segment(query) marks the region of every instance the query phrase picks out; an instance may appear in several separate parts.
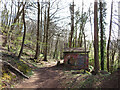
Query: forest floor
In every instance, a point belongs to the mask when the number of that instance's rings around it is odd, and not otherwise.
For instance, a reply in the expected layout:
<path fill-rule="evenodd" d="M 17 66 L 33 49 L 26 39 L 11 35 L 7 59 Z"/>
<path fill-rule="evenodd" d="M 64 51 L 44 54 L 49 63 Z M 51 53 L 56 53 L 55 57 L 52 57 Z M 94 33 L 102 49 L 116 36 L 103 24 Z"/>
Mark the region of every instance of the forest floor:
<path fill-rule="evenodd" d="M 34 71 L 34 75 L 29 78 L 30 79 L 26 79 L 21 83 L 20 83 L 14 87 L 17 88 L 119 88 L 120 84 L 119 79 L 120 81 L 120 71 L 118 75 L 118 72 L 114 72 L 113 74 L 107 75 L 94 75 L 96 76 L 88 74 L 77 73 L 76 74 L 72 72 L 76 72 L 76 70 L 67 70 L 64 68 L 63 70 L 63 66 L 58 66 L 60 67 L 54 66 L 57 64 L 53 63 L 50 63 L 52 64 L 47 64 L 46 67 L 43 67 L 38 69 Z"/>
<path fill-rule="evenodd" d="M 57 70 L 57 67 L 55 67 L 56 63 L 46 63 L 45 67 L 40 68 L 36 70 L 34 70 L 34 75 L 30 77 L 30 78 L 23 81 L 22 83 L 17 85 L 16 88 L 56 88 L 60 85 L 60 81 L 59 81 L 61 78 L 63 74 L 62 70 Z"/>
<path fill-rule="evenodd" d="M 73 70 L 69 68 L 68 68 L 63 65 L 56 66 L 57 62 L 58 61 L 52 60 L 48 60 L 48 62 L 41 61 L 40 63 L 34 63 L 29 60 L 28 61 L 25 57 L 24 59 L 24 63 L 26 60 L 26 64 L 27 64 L 32 68 L 33 74 L 34 75 L 31 75 L 29 79 L 25 79 L 19 78 L 19 81 L 11 88 L 116 88 L 120 87 L 120 71 L 116 71 L 112 74 L 105 74 L 93 75 L 89 72 L 83 73 L 85 71 L 81 70 Z M 15 65 L 13 62 L 16 58 L 15 58 L 16 56 L 11 52 L 9 52 L 4 48 L 0 45 L 0 52 L 4 52 L 2 54 L 2 60 L 7 60 L 5 61 L 11 62 Z M 3 35 L 0 35 L 0 40 L 2 36 Z M 1 39 L 0 41 L 2 42 Z M 18 80 L 17 78 L 16 80 Z M 29 61 L 31 62 L 28 62 Z"/>

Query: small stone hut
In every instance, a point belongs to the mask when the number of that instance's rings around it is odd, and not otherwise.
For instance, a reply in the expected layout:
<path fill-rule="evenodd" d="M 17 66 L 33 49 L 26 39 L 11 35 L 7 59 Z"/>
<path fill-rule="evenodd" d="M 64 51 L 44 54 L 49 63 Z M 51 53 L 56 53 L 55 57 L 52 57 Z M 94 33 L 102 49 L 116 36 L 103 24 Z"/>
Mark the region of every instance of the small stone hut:
<path fill-rule="evenodd" d="M 64 64 L 71 67 L 71 68 L 78 69 L 84 69 L 88 70 L 88 65 L 89 55 L 88 57 L 89 52 L 87 49 L 86 52 L 84 48 L 67 48 L 63 50 L 65 51 L 63 52 L 64 54 Z"/>

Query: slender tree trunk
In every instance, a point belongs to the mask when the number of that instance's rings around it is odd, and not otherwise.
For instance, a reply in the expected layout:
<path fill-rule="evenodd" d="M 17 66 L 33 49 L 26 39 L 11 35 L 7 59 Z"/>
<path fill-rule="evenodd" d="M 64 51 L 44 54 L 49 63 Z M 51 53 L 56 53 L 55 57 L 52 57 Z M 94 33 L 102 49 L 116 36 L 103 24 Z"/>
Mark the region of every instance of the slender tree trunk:
<path fill-rule="evenodd" d="M 103 32 L 104 34 L 103 29 L 103 22 L 102 9 L 103 6 L 101 5 L 103 5 L 101 0 L 100 2 L 100 23 L 101 35 L 101 70 L 104 70 L 104 44 L 103 35 L 104 35 Z"/>
<path fill-rule="evenodd" d="M 44 21 L 44 33 L 43 42 L 43 46 L 44 50 L 43 51 L 45 57 L 45 47 L 46 35 L 46 8 L 45 6 L 45 10 Z"/>
<path fill-rule="evenodd" d="M 57 40 L 55 46 L 54 54 L 53 55 L 53 59 L 54 59 L 57 53 L 57 47 L 58 49 L 57 45 L 58 46 L 59 37 L 58 35 Z"/>
<path fill-rule="evenodd" d="M 36 53 L 34 58 L 37 59 L 38 59 L 39 54 L 40 52 L 40 50 L 39 41 L 40 43 L 39 38 L 40 38 L 39 35 L 39 28 L 40 16 L 40 7 L 39 0 L 38 0 L 37 4 L 38 2 L 38 16 L 37 29 L 37 38 L 36 49 Z"/>
<path fill-rule="evenodd" d="M 116 69 L 120 70 L 120 43 L 119 45 L 120 41 L 120 25 L 119 27 L 120 23 L 120 0 L 118 3 L 118 40 L 117 38 L 118 44 L 118 68 Z M 120 77 L 119 80 L 118 82 L 120 82 Z M 120 86 L 119 87 L 120 89 Z"/>
<path fill-rule="evenodd" d="M 52 57 L 53 53 L 52 51 L 53 45 L 53 39 L 51 40 L 50 49 L 50 54 L 51 60 L 53 56 Z"/>
<path fill-rule="evenodd" d="M 83 38 L 82 40 L 83 36 L 81 33 L 80 39 L 80 43 L 79 44 L 81 48 L 83 44 Z"/>
<path fill-rule="evenodd" d="M 94 5 L 94 55 L 95 69 L 95 73 L 97 74 L 99 70 L 99 51 L 98 38 L 98 19 L 97 12 L 98 6 L 97 8 L 98 3 L 97 0 L 95 0 Z"/>
<path fill-rule="evenodd" d="M 111 64 L 111 74 L 113 71 L 114 61 L 116 50 L 117 49 L 113 49 L 112 53 L 111 57 L 112 55 Z"/>
<path fill-rule="evenodd" d="M 83 40 L 83 32 L 82 34 L 83 30 L 84 27 L 82 26 L 84 25 L 83 22 L 84 24 L 83 17 L 84 4 L 83 0 L 82 1 L 82 11 L 81 15 L 82 15 L 81 19 L 82 21 L 80 25 L 80 26 L 79 39 L 79 43 L 78 41 L 79 47 L 82 47 L 83 42 L 82 38 Z"/>
<path fill-rule="evenodd" d="M 75 36 L 74 47 L 78 46 L 77 45 L 77 23 L 76 25 L 76 29 Z"/>
<path fill-rule="evenodd" d="M 94 39 L 93 41 L 94 38 L 92 30 L 92 22 L 90 12 L 91 14 L 91 9 L 89 7 L 89 11 L 90 23 L 91 30 L 92 42 L 91 43 L 93 44 L 90 44 L 94 46 Z M 92 52 L 91 50 L 91 56 L 93 60 L 94 57 L 94 53 L 91 47 Z"/>
<path fill-rule="evenodd" d="M 86 43 L 85 32 L 83 31 L 84 38 L 84 42 L 85 52 L 84 65 L 84 74 L 85 72 L 85 67 L 87 58 L 86 47 Z"/>
<path fill-rule="evenodd" d="M 25 17 L 24 7 L 25 7 L 23 4 L 23 19 L 24 27 L 24 31 L 22 43 L 20 51 L 18 57 L 18 61 L 20 59 L 23 51 L 24 44 L 26 33 L 26 28 Z"/>
<path fill-rule="evenodd" d="M 10 46 L 12 36 L 11 38 L 12 35 L 9 33 L 12 32 L 13 28 L 14 30 L 14 25 L 11 25 L 11 29 L 9 30 L 7 38 L 8 38 L 8 51 L 10 51 Z M 13 21 L 13 24 L 16 23 L 17 19 L 19 19 L 19 15 L 20 16 L 24 8 L 25 4 L 24 3 L 22 10 L 20 11 L 19 11 L 21 6 L 19 5 L 18 4 L 18 9 L 17 14 Z M 12 2 L 13 4 L 13 1 Z M 11 12 L 12 12 L 12 11 L 11 10 Z"/>
<path fill-rule="evenodd" d="M 49 12 L 50 14 L 50 0 L 49 0 L 48 4 L 49 3 L 48 7 L 47 16 L 47 21 L 46 34 L 46 41 L 45 52 L 44 61 L 47 61 L 47 52 L 48 50 L 47 49 L 48 45 L 47 47 L 48 43 L 48 32 L 50 19 Z"/>
<path fill-rule="evenodd" d="M 111 7 L 111 14 L 110 21 L 110 25 L 109 29 L 110 27 L 109 34 L 109 35 L 107 47 L 107 69 L 109 73 L 109 50 L 111 38 L 111 34 L 112 26 L 112 18 L 113 6 L 113 2 L 112 0 Z"/>
<path fill-rule="evenodd" d="M 23 7 L 21 11 L 18 11 L 16 16 L 13 21 L 13 24 L 16 23 L 17 20 L 21 14 L 24 8 L 26 3 L 22 5 L 24 6 Z M 14 25 L 11 25 L 11 30 L 15 29 L 14 28 Z M 21 6 L 17 7 L 20 8 L 20 7 Z"/>
<path fill-rule="evenodd" d="M 93 44 L 93 38 L 92 27 L 91 14 L 90 16 L 91 9 L 89 7 L 89 12 L 90 22 L 91 30 L 92 42 Z M 93 45 L 94 47 L 94 44 Z"/>
<path fill-rule="evenodd" d="M 42 28 L 42 9 L 43 7 L 41 3 L 41 24 L 40 37 L 40 42 L 42 42 L 43 36 L 42 38 L 43 33 Z M 42 48 L 43 46 L 41 44 L 40 49 L 40 54 L 42 52 Z M 43 3 L 43 0 L 42 1 Z"/>
<path fill-rule="evenodd" d="M 70 39 L 69 44 L 69 48 L 73 47 L 72 46 L 72 42 L 74 30 L 74 0 L 73 1 L 73 5 L 70 5 L 71 18 L 71 27 L 70 38 L 69 41 Z"/>
<path fill-rule="evenodd" d="M 82 26 L 80 29 L 78 41 L 78 46 L 81 47 L 82 47 L 83 42 L 82 37 L 83 39 L 82 30 L 81 31 Z"/>
<path fill-rule="evenodd" d="M 8 51 L 10 51 L 10 36 L 9 29 L 11 29 L 9 26 L 8 30 L 7 39 L 8 47 Z M 11 17 L 10 15 L 9 25 L 10 27 L 11 19 L 12 15 Z M 12 4 L 11 6 L 11 16 L 12 14 Z M 12 3 L 13 5 L 13 0 Z"/>

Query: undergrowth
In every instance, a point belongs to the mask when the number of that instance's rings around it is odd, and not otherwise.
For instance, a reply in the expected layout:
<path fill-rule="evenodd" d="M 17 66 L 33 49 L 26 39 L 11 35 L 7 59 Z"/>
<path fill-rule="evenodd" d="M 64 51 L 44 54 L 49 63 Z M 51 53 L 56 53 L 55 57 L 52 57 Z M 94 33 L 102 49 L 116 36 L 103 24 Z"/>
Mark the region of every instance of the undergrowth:
<path fill-rule="evenodd" d="M 10 54 L 6 51 L 4 52 L 2 52 L 2 60 L 7 61 L 8 62 L 23 73 L 28 76 L 29 76 L 33 75 L 33 71 L 32 70 L 29 66 L 30 65 L 26 65 L 28 64 L 23 60 L 22 59 L 18 60 L 16 56 Z M 23 78 L 21 77 L 20 77 L 15 74 L 8 69 L 7 69 L 3 67 L 2 68 L 2 75 L 0 85 L 1 88 L 12 87 L 13 87 L 13 85 L 17 82 L 19 82 L 17 81 Z"/>

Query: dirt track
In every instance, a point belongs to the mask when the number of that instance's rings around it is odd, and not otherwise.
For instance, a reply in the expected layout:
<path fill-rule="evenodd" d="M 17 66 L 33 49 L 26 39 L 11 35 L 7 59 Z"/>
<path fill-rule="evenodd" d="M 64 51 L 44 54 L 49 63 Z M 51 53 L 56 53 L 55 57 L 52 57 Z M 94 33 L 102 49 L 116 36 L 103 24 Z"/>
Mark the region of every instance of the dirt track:
<path fill-rule="evenodd" d="M 59 81 L 61 76 L 63 75 L 62 71 L 57 69 L 54 65 L 56 65 L 54 64 L 52 65 L 48 65 L 48 67 L 44 67 L 39 69 L 35 71 L 34 75 L 32 76 L 28 79 L 27 79 L 20 84 L 15 87 L 18 88 L 59 88 L 57 87 L 61 88 L 58 86 L 62 86 L 60 85 L 60 81 Z"/>
<path fill-rule="evenodd" d="M 26 79 L 22 82 L 16 85 L 15 88 L 56 88 L 60 86 L 60 84 L 59 80 L 63 73 L 62 74 L 62 70 L 57 69 L 56 65 L 55 67 L 56 63 L 54 62 L 52 63 L 46 63 L 46 66 L 38 69 L 34 71 L 34 75 L 33 75 L 28 79 Z M 1 51 L 5 49 L 2 47 L 3 40 L 2 39 L 3 35 L 0 35 L 0 43 L 1 41 L 0 46 L 0 51 L 3 52 Z"/>

